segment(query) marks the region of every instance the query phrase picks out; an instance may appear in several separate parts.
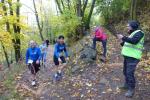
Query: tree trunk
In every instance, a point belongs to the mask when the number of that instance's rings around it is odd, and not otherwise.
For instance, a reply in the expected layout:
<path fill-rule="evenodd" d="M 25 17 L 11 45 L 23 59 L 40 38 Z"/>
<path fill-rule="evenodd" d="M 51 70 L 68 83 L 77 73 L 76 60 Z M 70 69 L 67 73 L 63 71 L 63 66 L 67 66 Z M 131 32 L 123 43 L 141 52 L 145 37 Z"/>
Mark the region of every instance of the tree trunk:
<path fill-rule="evenodd" d="M 70 9 L 70 0 L 67 0 L 67 4 L 69 11 Z"/>
<path fill-rule="evenodd" d="M 5 1 L 6 0 L 1 0 L 1 4 L 2 2 L 3 4 L 2 8 L 5 13 L 4 14 L 5 17 L 7 17 L 7 9 L 4 3 Z M 6 29 L 9 33 L 10 31 L 10 26 L 8 20 L 6 23 Z"/>
<path fill-rule="evenodd" d="M 137 6 L 136 8 L 137 4 L 137 0 L 132 0 L 131 3 L 131 9 L 130 14 L 131 20 L 136 20 L 136 10 Z"/>
<path fill-rule="evenodd" d="M 81 6 L 81 0 L 77 0 L 77 16 L 79 17 L 83 16 L 80 14 L 82 13 Z"/>
<path fill-rule="evenodd" d="M 5 49 L 5 45 L 4 47 L 2 40 L 1 43 L 4 53 L 7 64 L 8 67 L 10 67 L 10 65 L 8 55 Z M 2 0 L 1 0 L 1 4 L 2 2 L 3 4 L 2 8 L 5 13 L 4 14 L 5 17 L 7 17 L 7 11 L 6 7 L 4 3 L 6 1 Z M 8 20 L 6 23 L 6 29 L 9 33 L 10 31 L 10 26 Z"/>
<path fill-rule="evenodd" d="M 86 7 L 87 7 L 88 1 L 89 0 L 85 0 L 83 7 L 83 11 L 82 14 L 83 18 L 81 19 L 84 19 L 84 15 Z"/>
<path fill-rule="evenodd" d="M 19 37 L 14 37 L 16 38 L 12 39 L 13 45 L 14 43 L 14 47 L 15 51 L 14 49 L 15 53 L 15 57 L 17 64 L 21 58 L 21 42 L 20 37 L 18 38 Z M 14 33 L 19 36 L 20 34 L 21 29 L 19 25 L 18 27 L 18 25 L 14 23 L 13 26 Z M 20 20 L 20 6 L 18 5 L 15 12 L 17 16 L 17 19 L 16 19 L 19 24 Z M 9 2 L 10 14 L 11 15 L 13 16 L 14 15 L 12 7 L 12 2 Z M 17 3 L 20 3 L 20 0 L 17 0 Z"/>
<path fill-rule="evenodd" d="M 42 41 L 44 41 L 44 38 L 42 32 L 42 26 L 41 28 L 40 23 L 38 13 L 36 7 L 35 0 L 33 0 L 34 9 L 35 11 L 35 15 L 38 27 L 40 35 Z"/>
<path fill-rule="evenodd" d="M 88 17 L 86 24 L 86 29 L 89 29 L 90 27 L 90 22 L 92 15 L 94 7 L 95 6 L 96 0 L 92 0 L 92 4 Z"/>
<path fill-rule="evenodd" d="M 65 8 L 65 6 L 63 0 L 61 0 L 61 3 L 64 10 Z"/>
<path fill-rule="evenodd" d="M 0 41 L 4 52 L 5 58 L 7 63 L 8 69 L 10 66 L 10 64 L 7 52 L 4 45 L 2 41 Z"/>
<path fill-rule="evenodd" d="M 16 39 L 16 44 L 19 44 L 16 47 L 15 51 L 16 51 L 17 58 L 16 59 L 17 59 L 17 63 L 19 60 L 21 60 L 21 41 L 20 41 L 20 37 Z M 20 6 L 17 6 L 16 14 L 17 14 L 17 21 L 19 23 L 20 22 Z M 17 32 L 17 34 L 20 34 L 21 29 L 20 26 L 16 25 L 17 31 L 16 32 Z M 17 3 L 20 3 L 20 0 L 17 0 Z M 18 59 L 17 59 L 18 58 Z"/>
<path fill-rule="evenodd" d="M 56 3 L 61 14 L 63 14 L 63 12 L 61 8 L 61 6 L 58 0 L 55 0 Z"/>

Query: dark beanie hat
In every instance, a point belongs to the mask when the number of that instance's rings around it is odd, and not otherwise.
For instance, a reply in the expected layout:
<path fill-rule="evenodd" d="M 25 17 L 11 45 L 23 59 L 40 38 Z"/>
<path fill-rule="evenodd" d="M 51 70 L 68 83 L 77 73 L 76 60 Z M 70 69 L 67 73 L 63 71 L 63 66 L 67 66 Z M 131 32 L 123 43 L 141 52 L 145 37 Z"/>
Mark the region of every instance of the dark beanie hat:
<path fill-rule="evenodd" d="M 133 30 L 135 30 L 139 28 L 140 24 L 139 22 L 135 20 L 132 20 L 128 22 L 130 26 L 131 26 Z"/>

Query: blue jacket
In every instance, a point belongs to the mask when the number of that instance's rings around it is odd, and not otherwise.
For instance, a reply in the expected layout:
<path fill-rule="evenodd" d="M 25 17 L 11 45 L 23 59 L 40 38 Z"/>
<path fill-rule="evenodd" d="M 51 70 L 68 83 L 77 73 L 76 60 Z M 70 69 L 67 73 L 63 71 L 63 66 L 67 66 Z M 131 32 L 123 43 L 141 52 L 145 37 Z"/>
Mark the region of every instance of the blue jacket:
<path fill-rule="evenodd" d="M 54 56 L 58 58 L 60 57 L 60 53 L 61 53 L 65 52 L 65 56 L 68 57 L 68 54 L 65 43 L 63 44 L 56 43 L 54 47 Z"/>
<path fill-rule="evenodd" d="M 33 60 L 35 63 L 36 61 L 41 59 L 41 52 L 40 48 L 36 47 L 34 48 L 28 48 L 26 52 L 26 64 L 27 64 L 29 59 Z"/>

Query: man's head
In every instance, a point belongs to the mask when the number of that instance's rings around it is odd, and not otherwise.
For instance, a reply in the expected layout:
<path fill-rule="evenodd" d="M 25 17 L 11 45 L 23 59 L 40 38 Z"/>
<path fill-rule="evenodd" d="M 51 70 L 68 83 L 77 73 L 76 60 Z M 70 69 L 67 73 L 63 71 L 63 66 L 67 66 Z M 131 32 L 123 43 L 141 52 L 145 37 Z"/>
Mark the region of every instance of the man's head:
<path fill-rule="evenodd" d="M 36 42 L 32 40 L 29 42 L 30 47 L 32 48 L 36 47 Z"/>
<path fill-rule="evenodd" d="M 64 36 L 62 35 L 61 34 L 58 38 L 58 42 L 61 44 L 65 43 L 64 42 Z"/>
<path fill-rule="evenodd" d="M 129 20 L 127 27 L 128 31 L 134 31 L 138 29 L 140 25 L 140 23 L 139 22 L 135 20 L 131 20 L 130 22 Z"/>

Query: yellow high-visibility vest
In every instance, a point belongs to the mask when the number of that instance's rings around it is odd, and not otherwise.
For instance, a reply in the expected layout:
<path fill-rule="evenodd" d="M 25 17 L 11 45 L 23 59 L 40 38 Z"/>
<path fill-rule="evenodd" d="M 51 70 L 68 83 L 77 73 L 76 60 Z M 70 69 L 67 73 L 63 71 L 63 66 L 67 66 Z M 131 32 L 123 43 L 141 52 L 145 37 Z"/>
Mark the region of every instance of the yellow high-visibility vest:
<path fill-rule="evenodd" d="M 124 46 L 123 46 L 121 54 L 128 57 L 132 57 L 137 59 L 141 59 L 142 55 L 142 52 L 144 48 L 144 35 L 143 38 L 136 44 L 130 44 L 132 43 L 125 42 Z M 137 30 L 133 32 L 132 32 L 130 36 L 128 37 L 132 38 L 134 35 L 135 34 L 140 31 L 143 33 L 141 30 Z"/>

